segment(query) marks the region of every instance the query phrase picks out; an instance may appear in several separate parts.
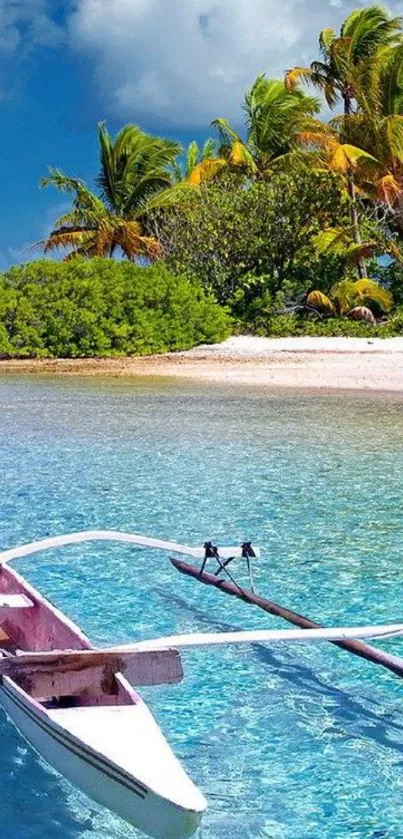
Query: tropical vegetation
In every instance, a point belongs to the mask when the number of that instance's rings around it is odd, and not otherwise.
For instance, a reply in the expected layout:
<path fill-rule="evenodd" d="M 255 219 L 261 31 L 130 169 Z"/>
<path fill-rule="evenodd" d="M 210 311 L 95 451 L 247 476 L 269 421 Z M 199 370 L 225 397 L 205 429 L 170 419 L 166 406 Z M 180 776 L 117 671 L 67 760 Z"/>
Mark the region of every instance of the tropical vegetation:
<path fill-rule="evenodd" d="M 165 200 L 172 182 L 168 167 L 173 165 L 179 152 L 179 145 L 173 141 L 151 136 L 132 124 L 124 127 L 113 141 L 105 125 L 100 123 L 98 132 L 100 151 L 100 171 L 96 181 L 97 192 L 91 191 L 81 179 L 69 176 L 58 169 L 50 169 L 49 175 L 41 180 L 42 187 L 53 186 L 61 193 L 73 195 L 73 205 L 69 211 L 55 221 L 54 226 L 44 244 L 45 253 L 61 248 L 69 249 L 69 258 L 76 256 L 94 257 L 107 256 L 112 257 L 118 249 L 128 259 L 143 256 L 153 260 L 161 253 L 157 241 L 145 233 L 144 220 L 150 207 L 154 207 Z"/>
<path fill-rule="evenodd" d="M 58 251 L 80 275 L 88 269 L 88 278 L 114 309 L 104 278 L 97 283 L 95 268 L 100 257 L 132 263 L 119 269 L 140 288 L 155 279 L 159 289 L 162 277 L 195 295 L 211 313 L 214 298 L 219 332 L 232 317 L 232 328 L 268 334 L 311 332 L 382 334 L 401 332 L 403 293 L 403 19 L 390 14 L 386 7 L 377 4 L 358 8 L 348 16 L 337 33 L 330 26 L 319 33 L 319 53 L 307 67 L 290 67 L 279 80 L 260 75 L 243 96 L 244 129 L 230 123 L 225 115 L 212 115 L 211 135 L 202 145 L 192 141 L 184 151 L 174 140 L 154 136 L 133 125 L 127 125 L 113 138 L 103 123 L 99 125 L 100 172 L 92 189 L 80 178 L 52 168 L 41 184 L 72 197 L 72 207 L 55 221 L 49 236 L 39 245 L 46 254 Z M 107 339 L 105 352 L 136 351 L 140 344 Z M 42 336 L 37 347 L 57 349 Z M 48 281 L 44 285 L 43 307 L 50 293 Z M 11 294 L 8 278 L 1 294 Z M 56 279 L 64 268 L 49 269 Z M 153 341 L 144 339 L 142 346 L 155 347 Z M 103 262 L 102 278 L 109 276 Z M 84 352 L 84 344 L 78 341 L 79 352 Z"/>
<path fill-rule="evenodd" d="M 66 262 L 42 260 L 25 266 L 14 267 L 0 276 L 0 353 L 2 357 L 18 356 L 67 357 L 130 355 L 143 355 L 190 348 L 196 344 L 221 340 L 229 335 L 229 320 L 225 310 L 217 305 L 200 287 L 190 283 L 186 278 L 172 275 L 164 264 L 141 267 L 127 261 L 118 261 L 102 258 L 87 260 L 79 258 Z"/>
<path fill-rule="evenodd" d="M 199 201 L 191 207 L 178 205 L 169 212 L 157 211 L 153 214 L 152 225 L 155 237 L 160 241 L 166 262 L 172 271 L 187 276 L 192 282 L 201 284 L 220 303 L 230 307 L 233 315 L 240 323 L 246 319 L 250 324 L 267 316 L 274 308 L 309 291 L 320 276 L 324 290 L 333 285 L 344 271 L 345 256 L 321 251 L 311 245 L 312 239 L 319 235 L 329 216 L 342 225 L 348 223 L 348 199 L 344 196 L 338 179 L 329 173 L 302 170 L 290 176 L 282 172 L 274 173 L 269 180 L 259 178 L 243 190 L 231 176 L 206 182 L 201 189 Z"/>

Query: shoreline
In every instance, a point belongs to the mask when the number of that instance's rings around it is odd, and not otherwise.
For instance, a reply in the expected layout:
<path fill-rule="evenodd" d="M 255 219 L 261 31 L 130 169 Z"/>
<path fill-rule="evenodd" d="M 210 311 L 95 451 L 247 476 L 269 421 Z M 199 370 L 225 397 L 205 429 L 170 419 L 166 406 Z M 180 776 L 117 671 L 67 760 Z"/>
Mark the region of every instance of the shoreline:
<path fill-rule="evenodd" d="M 233 385 L 249 385 L 272 388 L 315 390 L 345 390 L 403 392 L 403 338 L 384 339 L 324 338 L 297 338 L 271 339 L 240 336 L 216 345 L 198 347 L 190 351 L 142 357 L 87 358 L 83 359 L 14 359 L 0 360 L 0 374 L 45 374 L 75 376 L 153 377 L 182 378 L 214 384 Z"/>

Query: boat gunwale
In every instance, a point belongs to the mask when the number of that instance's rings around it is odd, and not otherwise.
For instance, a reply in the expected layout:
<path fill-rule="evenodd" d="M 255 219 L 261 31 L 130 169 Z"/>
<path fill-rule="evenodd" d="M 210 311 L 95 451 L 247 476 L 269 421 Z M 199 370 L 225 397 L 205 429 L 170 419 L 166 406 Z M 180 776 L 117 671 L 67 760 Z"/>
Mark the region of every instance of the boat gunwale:
<path fill-rule="evenodd" d="M 0 565 L 0 577 L 3 567 L 8 576 L 14 578 L 15 582 L 22 590 L 14 593 L 23 593 L 30 597 L 34 602 L 34 606 L 47 609 L 59 623 L 66 627 L 77 637 L 77 641 L 83 644 L 81 648 L 90 650 L 94 648 L 89 638 L 74 621 L 67 616 L 47 598 L 38 591 L 32 584 L 27 581 L 25 577 L 7 564 Z"/>

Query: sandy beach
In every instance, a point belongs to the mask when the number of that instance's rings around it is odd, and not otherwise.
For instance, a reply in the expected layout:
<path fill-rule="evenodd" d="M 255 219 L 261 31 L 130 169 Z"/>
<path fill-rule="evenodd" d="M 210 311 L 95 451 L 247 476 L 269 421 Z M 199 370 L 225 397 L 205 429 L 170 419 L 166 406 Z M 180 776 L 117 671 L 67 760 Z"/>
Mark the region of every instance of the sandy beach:
<path fill-rule="evenodd" d="M 403 392 L 403 338 L 380 339 L 330 338 L 289 338 L 273 339 L 238 335 L 220 344 L 199 346 L 191 351 L 144 357 L 81 359 L 0 360 L 0 374 L 30 373 L 92 376 L 103 375 L 121 376 L 178 377 L 214 383 L 253 385 L 284 388 L 313 389 L 347 389 Z"/>

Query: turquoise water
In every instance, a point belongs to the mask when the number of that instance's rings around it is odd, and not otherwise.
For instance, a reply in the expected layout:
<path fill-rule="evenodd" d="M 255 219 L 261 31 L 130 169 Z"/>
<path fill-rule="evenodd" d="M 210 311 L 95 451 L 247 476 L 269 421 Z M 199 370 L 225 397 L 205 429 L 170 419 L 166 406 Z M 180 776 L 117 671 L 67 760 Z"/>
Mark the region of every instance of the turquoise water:
<path fill-rule="evenodd" d="M 402 621 L 403 445 L 403 400 L 396 396 L 271 393 L 161 382 L 35 378 L 0 378 L 1 435 L 0 549 L 67 530 L 112 528 L 198 543 L 208 538 L 231 544 L 249 537 L 265 550 L 255 572 L 258 591 L 328 624 Z M 180 686 L 148 689 L 143 692 L 178 755 L 210 801 L 198 839 L 399 839 L 403 834 L 403 682 L 330 646 L 252 647 L 184 652 L 185 680 Z M 19 562 L 18 567 L 98 643 L 180 632 L 281 626 L 279 622 L 178 575 L 163 555 L 134 550 L 124 545 L 94 545 L 67 548 Z M 96 806 L 43 764 L 0 713 L 0 783 L 4 836 L 8 839 L 133 839 L 140 836 L 116 817 Z M 386 647 L 403 655 L 403 641 Z"/>

